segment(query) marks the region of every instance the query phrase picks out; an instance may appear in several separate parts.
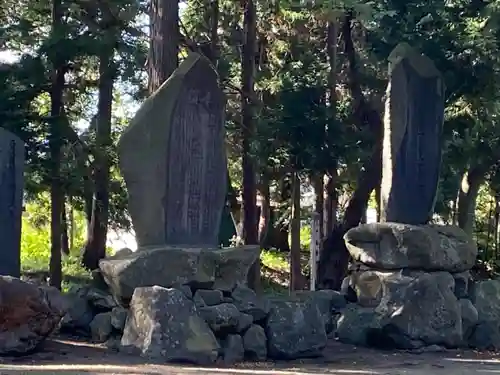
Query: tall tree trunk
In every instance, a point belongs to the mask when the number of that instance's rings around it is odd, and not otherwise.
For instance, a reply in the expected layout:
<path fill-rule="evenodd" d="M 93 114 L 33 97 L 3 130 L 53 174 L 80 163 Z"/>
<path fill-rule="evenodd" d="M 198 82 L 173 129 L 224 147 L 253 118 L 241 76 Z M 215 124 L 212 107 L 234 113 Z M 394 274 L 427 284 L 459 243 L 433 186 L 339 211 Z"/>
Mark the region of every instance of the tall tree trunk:
<path fill-rule="evenodd" d="M 324 235 L 325 236 L 332 232 L 335 227 L 337 223 L 338 196 L 338 194 L 336 187 L 337 183 L 337 170 L 333 169 L 327 178 L 327 182 L 325 185 L 325 193 L 326 197 L 325 202 Z"/>
<path fill-rule="evenodd" d="M 69 246 L 70 250 L 74 249 L 75 243 L 75 233 L 76 235 L 75 226 L 74 210 L 71 196 L 69 199 L 69 223 L 70 227 Z"/>
<path fill-rule="evenodd" d="M 178 49 L 180 32 L 179 29 L 179 7 L 178 0 L 151 0 L 150 15 L 150 44 L 148 68 L 149 82 L 148 87 L 150 95 L 154 92 L 165 82 L 178 66 Z"/>
<path fill-rule="evenodd" d="M 69 255 L 70 251 L 69 252 L 70 248 L 68 232 L 69 229 L 67 217 L 67 211 L 64 203 L 63 202 L 63 206 L 61 218 L 61 231 L 62 229 L 61 238 L 61 250 L 63 254 L 68 255 Z"/>
<path fill-rule="evenodd" d="M 251 154 L 251 145 L 255 132 L 256 126 L 254 118 L 254 106 L 251 100 L 254 96 L 254 84 L 256 37 L 256 8 L 253 0 L 244 0 L 244 42 L 242 50 L 241 64 L 242 74 L 242 119 L 241 123 L 242 129 L 242 158 L 243 188 L 242 196 L 243 202 L 243 239 L 246 244 L 258 244 L 258 239 L 256 199 L 256 176 L 255 163 Z M 256 290 L 260 289 L 260 260 L 257 260 L 252 266 L 249 272 L 248 279 L 248 284 L 252 289 Z"/>
<path fill-rule="evenodd" d="M 485 172 L 483 166 L 475 166 L 464 173 L 458 194 L 457 213 L 457 218 L 458 226 L 464 230 L 468 234 L 472 237 L 474 225 L 476 202 L 479 190 L 485 178 Z"/>
<path fill-rule="evenodd" d="M 328 81 L 330 98 L 329 102 L 332 125 L 336 122 L 337 112 L 337 93 L 336 89 L 337 83 L 337 69 L 338 36 L 338 20 L 330 20 L 327 25 L 327 50 L 329 65 L 329 72 Z M 322 234 L 321 238 L 332 231 L 336 224 L 337 220 L 337 215 L 338 197 L 336 189 L 337 181 L 337 162 L 336 159 L 330 169 L 330 174 L 325 189 L 326 196 L 324 224 L 322 226 Z M 327 131 L 331 133 L 333 129 Z"/>
<path fill-rule="evenodd" d="M 259 238 L 259 243 L 262 248 L 264 248 L 269 230 L 270 222 L 270 214 L 271 210 L 270 203 L 270 182 L 268 178 L 263 174 L 261 177 L 259 192 L 260 191 L 261 200 L 261 204 L 259 224 L 259 230 L 258 234 Z"/>
<path fill-rule="evenodd" d="M 115 69 L 113 58 L 116 40 L 114 34 L 109 37 L 111 40 L 107 45 L 108 48 L 103 48 L 99 63 L 99 85 L 98 114 L 96 136 L 96 148 L 94 164 L 94 173 L 95 193 L 93 201 L 90 228 L 82 259 L 82 263 L 84 267 L 90 270 L 98 269 L 99 264 L 99 260 L 106 256 L 106 244 L 109 210 L 109 174 L 110 164 L 109 155 L 111 144 L 111 127 L 113 92 L 113 88 L 115 76 Z"/>
<path fill-rule="evenodd" d="M 324 193 L 324 177 L 322 173 L 313 173 L 311 176 L 311 180 L 313 187 L 315 195 L 315 212 L 319 214 L 319 226 L 320 238 L 323 238 L 324 228 L 323 229 L 324 223 L 324 210 L 325 206 Z"/>
<path fill-rule="evenodd" d="M 52 85 L 50 94 L 51 98 L 51 119 L 49 139 L 51 180 L 51 247 L 50 270 L 50 285 L 61 290 L 62 277 L 61 256 L 61 243 L 62 225 L 61 221 L 64 202 L 63 188 L 61 177 L 62 145 L 63 141 L 61 133 L 63 102 L 63 94 L 65 83 L 65 72 L 64 63 L 55 52 L 52 61 Z M 63 26 L 62 22 L 63 12 L 62 5 L 60 0 L 53 0 L 52 11 L 52 34 L 58 39 L 63 33 Z"/>
<path fill-rule="evenodd" d="M 323 244 L 318 270 L 318 283 L 321 287 L 339 290 L 347 270 L 350 256 L 343 240 L 344 233 L 359 224 L 366 208 L 372 191 L 381 183 L 382 139 L 383 129 L 381 116 L 365 98 L 360 85 L 360 79 L 352 35 L 352 24 L 353 16 L 351 12 L 347 12 L 344 19 L 342 30 L 342 34 L 344 42 L 344 51 L 348 60 L 349 70 L 348 85 L 353 98 L 355 115 L 360 126 L 368 126 L 374 134 L 375 146 L 369 159 L 365 162 L 358 178 L 357 188 L 349 201 L 342 223 L 335 227 Z"/>
<path fill-rule="evenodd" d="M 289 286 L 291 291 L 303 289 L 303 282 L 301 264 L 300 232 L 300 200 L 301 196 L 300 189 L 300 180 L 297 172 L 292 173 L 292 216 L 290 222 L 291 245 L 290 256 L 290 282 Z"/>
<path fill-rule="evenodd" d="M 209 58 L 215 66 L 216 68 L 219 56 L 219 40 L 218 36 L 219 14 L 219 0 L 210 0 L 209 14 L 210 26 L 210 54 Z"/>

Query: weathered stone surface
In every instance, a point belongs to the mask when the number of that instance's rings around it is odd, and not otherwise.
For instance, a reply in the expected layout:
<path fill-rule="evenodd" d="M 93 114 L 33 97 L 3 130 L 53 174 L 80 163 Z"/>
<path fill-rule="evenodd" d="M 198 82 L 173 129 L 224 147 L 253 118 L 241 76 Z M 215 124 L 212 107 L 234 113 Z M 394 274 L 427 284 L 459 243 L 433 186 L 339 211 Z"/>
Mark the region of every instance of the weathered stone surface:
<path fill-rule="evenodd" d="M 198 309 L 199 313 L 203 317 L 210 327 L 216 334 L 220 333 L 225 334 L 232 333 L 236 333 L 239 323 L 240 313 L 236 307 L 232 304 L 223 303 L 219 305 L 202 307 Z"/>
<path fill-rule="evenodd" d="M 217 358 L 220 347 L 213 333 L 207 324 L 199 315 L 192 301 L 187 298 L 182 292 L 176 289 L 168 289 L 157 286 L 136 288 L 131 301 L 129 313 L 121 343 L 124 349 L 136 348 L 143 356 L 168 362 L 187 362 L 199 364 L 213 363 Z"/>
<path fill-rule="evenodd" d="M 248 359 L 255 360 L 265 360 L 267 357 L 267 341 L 266 334 L 263 327 L 254 324 L 244 333 L 243 340 L 245 355 Z"/>
<path fill-rule="evenodd" d="M 478 314 L 477 310 L 474 306 L 470 300 L 466 299 L 459 300 L 461 312 L 462 326 L 462 331 L 465 344 L 471 336 L 478 322 Z"/>
<path fill-rule="evenodd" d="M 452 275 L 445 272 L 428 273 L 415 271 L 395 271 L 391 273 L 379 273 L 385 276 L 378 278 L 382 292 L 382 298 L 376 308 L 355 308 L 351 307 L 344 311 L 338 323 L 337 333 L 341 341 L 359 345 L 376 345 L 390 348 L 413 349 L 431 345 L 439 345 L 449 347 L 456 347 L 462 344 L 462 321 L 461 316 L 462 308 L 453 292 L 454 282 Z"/>
<path fill-rule="evenodd" d="M 256 246 L 242 246 L 233 248 L 215 249 L 188 249 L 165 246 L 146 249 L 122 257 L 116 256 L 100 260 L 100 270 L 111 291 L 118 300 L 128 301 L 136 288 L 156 285 L 166 287 L 170 287 L 181 284 L 188 284 L 208 288 L 212 287 L 225 290 L 234 288 L 236 284 L 246 282 L 249 268 L 260 255 L 260 248 Z"/>
<path fill-rule="evenodd" d="M 225 148 L 224 112 L 225 102 L 222 90 L 219 86 L 217 74 L 208 60 L 200 55 L 192 53 L 184 60 L 169 79 L 152 95 L 142 105 L 121 137 L 118 148 L 120 160 L 120 167 L 126 183 L 129 196 L 129 208 L 136 234 L 139 247 L 154 246 L 163 244 L 213 248 L 219 246 L 218 237 L 222 214 L 226 199 L 227 159 Z"/>
<path fill-rule="evenodd" d="M 255 292 L 251 289 L 247 287 L 242 285 L 238 285 L 232 292 L 232 297 L 235 305 L 239 310 L 241 312 L 248 314 L 252 316 L 255 322 L 261 321 L 266 318 L 269 313 L 270 309 L 270 304 L 268 300 L 264 298 L 257 296 Z"/>
<path fill-rule="evenodd" d="M 488 321 L 483 321 L 478 324 L 475 328 L 469 340 L 469 346 L 476 349 L 481 350 L 496 350 L 500 349 L 500 328 L 498 322 Z"/>
<path fill-rule="evenodd" d="M 244 313 L 240 313 L 239 318 L 237 329 L 237 332 L 241 334 L 242 333 L 243 333 L 252 325 L 253 321 L 253 316 Z"/>
<path fill-rule="evenodd" d="M 454 291 L 455 295 L 458 299 L 467 298 L 469 297 L 469 285 L 471 282 L 471 275 L 469 271 L 465 271 L 463 272 L 457 273 L 453 274 L 453 275 L 455 282 L 455 287 Z"/>
<path fill-rule="evenodd" d="M 111 312 L 106 312 L 104 313 L 100 313 L 96 315 L 90 324 L 90 328 L 92 339 L 97 342 L 105 342 L 111 335 L 113 329 L 112 322 L 112 317 Z"/>
<path fill-rule="evenodd" d="M 468 270 L 474 265 L 477 254 L 477 246 L 467 235 L 464 231 L 457 227 L 453 226 L 427 225 L 418 226 L 395 223 L 371 223 L 358 226 L 348 231 L 344 237 L 348 249 L 352 257 L 356 260 L 376 268 L 393 269 L 408 268 L 429 271 L 439 271 L 460 272 Z"/>
<path fill-rule="evenodd" d="M 343 343 L 361 346 L 369 346 L 370 342 L 370 334 L 372 330 L 379 329 L 380 327 L 379 317 L 374 308 L 364 308 L 350 303 L 343 311 L 337 322 L 336 332 L 339 339 Z"/>
<path fill-rule="evenodd" d="M 454 282 L 452 275 L 445 272 L 428 273 L 420 272 L 400 272 L 384 279 L 384 288 L 382 300 L 376 311 L 384 316 L 383 325 L 386 329 L 385 333 L 393 340 L 396 347 L 407 348 L 407 344 L 417 341 L 421 341 L 427 345 L 443 345 L 447 347 L 458 347 L 462 341 L 462 331 L 461 308 L 453 292 Z"/>
<path fill-rule="evenodd" d="M 243 340 L 241 336 L 236 334 L 229 334 L 223 341 L 222 347 L 223 351 L 223 359 L 226 364 L 233 364 L 240 361 L 244 360 L 244 351 Z"/>
<path fill-rule="evenodd" d="M 271 310 L 268 318 L 266 322 L 266 331 L 268 342 L 268 357 L 276 359 L 294 359 L 298 358 L 319 356 L 326 345 L 327 338 L 323 318 L 318 308 L 318 305 L 313 301 L 300 302 L 288 301 L 273 301 Z"/>
<path fill-rule="evenodd" d="M 432 216 L 434 208 L 441 163 L 442 133 L 444 113 L 445 88 L 443 79 L 431 60 L 416 51 L 403 42 L 396 47 L 389 57 L 389 84 L 387 90 L 384 123 L 384 138 L 383 145 L 381 197 L 381 222 L 397 222 L 417 225 L 426 223 Z"/>
<path fill-rule="evenodd" d="M 195 295 L 197 295 L 204 301 L 207 306 L 212 306 L 217 305 L 222 303 L 224 298 L 223 295 L 222 291 L 218 290 L 208 290 L 200 289 L 195 292 Z"/>
<path fill-rule="evenodd" d="M 112 309 L 118 305 L 112 295 L 96 288 L 87 288 L 85 296 L 91 305 L 98 310 L 103 310 L 107 311 Z"/>
<path fill-rule="evenodd" d="M 393 275 L 393 271 L 362 270 L 361 270 L 352 272 L 348 277 L 350 279 L 347 282 L 352 289 L 356 296 L 355 300 L 361 307 L 375 307 L 379 305 L 382 299 L 384 278 Z"/>
<path fill-rule="evenodd" d="M 70 292 L 65 295 L 67 302 L 67 312 L 62 319 L 60 327 L 61 331 L 72 333 L 77 333 L 86 335 L 90 333 L 90 324 L 93 319 L 95 314 L 93 311 L 86 298 L 80 295 L 76 292 Z"/>
<path fill-rule="evenodd" d="M 347 303 L 344 295 L 337 291 L 325 289 L 324 290 L 312 291 L 298 291 L 293 293 L 288 299 L 292 299 L 315 304 L 318 308 L 323 320 L 327 334 L 333 331 L 334 327 L 333 317 L 335 312 L 342 310 L 346 305 Z"/>
<path fill-rule="evenodd" d="M 19 279 L 7 276 L 0 276 L 0 355 L 17 355 L 28 354 L 37 349 L 42 342 L 57 328 L 68 307 L 66 299 L 55 288 L 43 287 L 37 287 L 36 285 L 24 282 Z"/>
<path fill-rule="evenodd" d="M 2 224 L 0 227 L 0 235 L 2 239 L 2 249 L 0 252 L 0 275 L 7 275 L 15 277 L 20 277 L 20 247 L 22 206 L 24 182 L 24 156 L 25 152 L 22 140 L 7 130 L 0 128 L 0 220 Z"/>
<path fill-rule="evenodd" d="M 500 280 L 484 280 L 475 282 L 472 286 L 470 294 L 471 294 L 471 300 L 478 313 L 478 320 L 481 322 L 500 322 Z"/>
<path fill-rule="evenodd" d="M 128 313 L 128 310 L 121 306 L 116 306 L 118 307 L 113 308 L 111 312 L 111 324 L 114 329 L 120 332 L 124 332 L 123 331 Z"/>

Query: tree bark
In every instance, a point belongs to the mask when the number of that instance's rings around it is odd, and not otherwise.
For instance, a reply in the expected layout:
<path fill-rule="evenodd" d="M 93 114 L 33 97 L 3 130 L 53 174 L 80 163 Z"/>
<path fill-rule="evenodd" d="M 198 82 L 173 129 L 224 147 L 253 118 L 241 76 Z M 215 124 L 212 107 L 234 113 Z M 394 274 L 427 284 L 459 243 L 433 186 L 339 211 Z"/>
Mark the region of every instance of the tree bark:
<path fill-rule="evenodd" d="M 63 186 L 61 178 L 62 147 L 63 141 L 60 130 L 61 130 L 63 104 L 63 94 L 65 83 L 65 62 L 54 53 L 52 60 L 52 85 L 50 94 L 51 98 L 51 119 L 49 139 L 51 180 L 51 244 L 50 273 L 50 279 L 49 284 L 57 289 L 61 289 L 62 278 L 61 255 L 62 214 L 63 210 L 64 200 Z M 52 9 L 52 34 L 58 38 L 62 34 L 62 22 L 63 12 L 62 5 L 60 0 L 53 0 Z"/>
<path fill-rule="evenodd" d="M 351 32 L 352 14 L 347 13 L 343 25 L 342 34 L 344 41 L 344 51 L 348 59 L 349 71 L 349 86 L 355 105 L 355 114 L 360 127 L 366 125 L 374 132 L 375 146 L 370 157 L 364 164 L 357 181 L 357 187 L 347 206 L 344 217 L 341 224 L 336 226 L 323 244 L 318 270 L 318 283 L 321 287 L 339 290 L 346 274 L 350 256 L 343 240 L 344 233 L 359 224 L 366 209 L 371 193 L 381 182 L 382 141 L 383 131 L 382 121 L 380 115 L 367 101 L 363 94 L 360 84 L 360 80 L 354 47 Z"/>
<path fill-rule="evenodd" d="M 170 76 L 178 66 L 178 48 L 180 32 L 179 29 L 179 9 L 178 0 L 151 0 L 150 17 L 150 43 L 148 67 L 149 82 L 148 87 L 150 95 L 156 91 Z"/>
<path fill-rule="evenodd" d="M 457 216 L 458 226 L 464 230 L 468 234 L 472 236 L 473 232 L 475 215 L 476 200 L 481 186 L 485 179 L 485 171 L 483 167 L 479 166 L 474 166 L 464 173 L 458 193 Z"/>
<path fill-rule="evenodd" d="M 311 180 L 313 187 L 315 195 L 315 212 L 319 214 L 319 224 L 320 238 L 323 238 L 324 230 L 324 211 L 325 205 L 324 192 L 325 188 L 324 187 L 324 177 L 322 173 L 312 173 Z"/>
<path fill-rule="evenodd" d="M 303 286 L 303 282 L 301 266 L 300 230 L 300 200 L 301 196 L 300 189 L 300 182 L 297 171 L 292 174 L 292 216 L 290 222 L 291 245 L 290 256 L 290 291 L 300 290 Z"/>
<path fill-rule="evenodd" d="M 243 241 L 247 244 L 259 244 L 258 239 L 256 199 L 256 174 L 255 163 L 251 154 L 251 144 L 255 133 L 256 125 L 254 119 L 254 109 L 253 104 L 249 98 L 253 98 L 254 88 L 254 84 L 256 37 L 256 8 L 253 0 L 244 0 L 244 42 L 242 50 L 241 64 L 242 74 L 242 87 L 243 95 L 241 95 L 242 117 L 241 125 L 242 127 L 242 158 L 243 188 L 242 196 L 243 202 Z M 249 272 L 248 279 L 248 284 L 253 290 L 260 290 L 260 260 L 257 260 L 252 266 Z"/>
<path fill-rule="evenodd" d="M 268 178 L 263 174 L 261 177 L 260 185 L 261 207 L 260 211 L 259 228 L 258 237 L 259 235 L 259 243 L 262 249 L 265 247 L 266 240 L 268 235 L 270 223 L 270 213 L 271 209 L 270 204 L 270 182 Z"/>
<path fill-rule="evenodd" d="M 96 148 L 94 164 L 94 173 L 95 193 L 92 206 L 92 212 L 90 228 L 82 259 L 82 265 L 89 270 L 97 269 L 99 265 L 99 260 L 106 256 L 106 245 L 109 209 L 109 174 L 110 164 L 109 155 L 111 144 L 111 125 L 113 94 L 113 90 L 115 75 L 115 69 L 113 58 L 115 47 L 115 35 L 110 36 L 111 41 L 107 43 L 107 48 L 103 48 L 99 63 L 99 84 L 98 115 L 96 135 Z"/>
<path fill-rule="evenodd" d="M 67 213 L 66 208 L 64 203 L 63 202 L 63 206 L 61 218 L 61 226 L 62 230 L 61 237 L 61 250 L 63 254 L 68 255 L 69 255 L 70 251 L 70 246 L 68 232 L 69 229 L 67 217 Z"/>
<path fill-rule="evenodd" d="M 337 170 L 333 169 L 327 178 L 327 182 L 325 185 L 325 193 L 326 197 L 325 202 L 324 235 L 325 236 L 332 232 L 335 227 L 337 223 L 338 194 L 336 189 L 337 181 Z"/>

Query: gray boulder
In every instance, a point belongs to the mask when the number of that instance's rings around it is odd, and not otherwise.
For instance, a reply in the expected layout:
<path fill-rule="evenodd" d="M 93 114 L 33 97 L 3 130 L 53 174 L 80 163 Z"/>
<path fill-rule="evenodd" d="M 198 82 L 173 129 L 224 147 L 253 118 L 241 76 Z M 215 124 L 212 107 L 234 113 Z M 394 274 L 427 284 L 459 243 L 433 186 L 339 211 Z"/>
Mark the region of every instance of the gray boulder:
<path fill-rule="evenodd" d="M 220 305 L 212 306 L 207 306 L 198 308 L 199 314 L 203 317 L 210 327 L 215 333 L 236 333 L 238 330 L 238 326 L 240 322 L 240 313 L 236 307 L 232 304 L 225 303 Z"/>
<path fill-rule="evenodd" d="M 245 355 L 248 359 L 262 361 L 267 358 L 267 339 L 266 334 L 263 327 L 253 324 L 248 329 L 243 336 L 243 340 Z"/>
<path fill-rule="evenodd" d="M 121 306 L 116 306 L 111 312 L 111 324 L 113 328 L 114 329 L 120 332 L 124 332 L 123 331 L 128 313 L 128 310 Z"/>
<path fill-rule="evenodd" d="M 309 301 L 304 302 L 288 301 L 273 301 L 272 307 L 268 318 L 266 322 L 266 332 L 268 340 L 268 357 L 275 359 L 292 359 L 319 356 L 326 345 L 327 337 L 323 317 L 320 312 L 316 303 Z"/>
<path fill-rule="evenodd" d="M 349 304 L 346 309 L 343 310 L 337 321 L 336 332 L 338 338 L 340 342 L 359 346 L 369 346 L 371 342 L 370 336 L 373 331 L 380 329 L 379 317 L 374 308 L 364 308 L 354 304 Z"/>
<path fill-rule="evenodd" d="M 473 331 L 472 335 L 469 339 L 469 347 L 480 350 L 496 350 L 500 349 L 500 328 L 498 322 L 490 321 L 483 321 L 478 324 Z"/>
<path fill-rule="evenodd" d="M 244 358 L 244 349 L 243 340 L 241 336 L 236 334 L 229 334 L 223 341 L 222 347 L 223 353 L 223 359 L 226 364 L 233 364 L 242 361 Z"/>
<path fill-rule="evenodd" d="M 256 293 L 251 289 L 247 287 L 242 285 L 238 285 L 232 292 L 231 296 L 233 300 L 234 305 L 240 310 L 238 311 L 251 315 L 255 323 L 264 319 L 268 316 L 270 309 L 270 305 L 269 301 L 265 298 L 256 295 Z"/>
<path fill-rule="evenodd" d="M 225 290 L 231 290 L 239 283 L 245 283 L 249 268 L 260 255 L 260 246 L 245 246 L 219 249 L 213 248 L 195 249 L 191 248 L 171 247 L 166 245 L 141 249 L 131 254 L 117 255 L 101 260 L 99 266 L 103 277 L 116 299 L 120 301 L 128 302 L 136 288 L 156 285 L 168 288 L 174 286 L 182 284 L 188 284 L 192 286 Z"/>
<path fill-rule="evenodd" d="M 90 334 L 90 324 L 95 315 L 87 299 L 74 292 L 70 292 L 64 296 L 67 302 L 67 312 L 61 321 L 60 327 L 61 331 L 72 333 L 84 334 L 85 335 Z"/>
<path fill-rule="evenodd" d="M 192 301 L 187 298 L 183 292 L 176 289 L 169 289 L 158 286 L 137 288 L 134 293 L 130 305 L 130 309 L 121 342 L 122 348 L 126 350 L 139 351 L 142 356 L 167 362 L 188 362 L 198 364 L 208 364 L 216 361 L 220 347 L 213 333 L 206 322 L 200 317 Z"/>
<path fill-rule="evenodd" d="M 105 342 L 111 335 L 113 329 L 112 320 L 112 316 L 111 312 L 101 313 L 96 315 L 90 324 L 90 328 L 92 339 L 97 342 Z"/>
<path fill-rule="evenodd" d="M 481 322 L 490 322 L 488 321 L 496 322 L 500 321 L 500 280 L 484 280 L 482 281 L 478 281 L 472 284 L 470 294 L 471 300 L 478 313 L 478 320 Z"/>
<path fill-rule="evenodd" d="M 459 300 L 461 312 L 462 326 L 462 331 L 465 344 L 468 341 L 474 330 L 478 322 L 478 314 L 477 310 L 474 306 L 470 300 L 466 299 Z"/>
<path fill-rule="evenodd" d="M 397 269 L 406 268 L 430 271 L 437 271 L 460 272 L 469 270 L 474 265 L 477 254 L 477 247 L 474 241 L 460 228 L 453 226 L 429 225 L 413 225 L 387 222 L 389 223 L 377 223 L 363 224 L 348 231 L 344 237 L 348 249 L 353 259 L 376 268 L 389 269 Z"/>
<path fill-rule="evenodd" d="M 224 299 L 222 291 L 218 290 L 208 290 L 200 289 L 195 292 L 195 295 L 202 299 L 207 306 L 212 306 L 217 305 L 222 303 Z"/>
<path fill-rule="evenodd" d="M 426 346 L 435 344 L 450 347 L 458 347 L 462 341 L 462 326 L 460 305 L 454 294 L 454 280 L 450 273 L 442 272 L 431 273 L 419 272 L 402 272 L 396 272 L 390 277 L 384 278 L 383 296 L 380 304 L 377 308 L 377 312 L 384 317 L 383 324 L 385 329 L 384 333 L 388 335 L 394 342 L 396 347 L 404 348 L 413 347 L 415 342 L 422 341 Z"/>
<path fill-rule="evenodd" d="M 0 355 L 19 355 L 28 354 L 37 349 L 52 332 L 56 330 L 68 307 L 66 299 L 55 288 L 47 287 L 39 287 L 33 284 L 24 282 L 17 278 L 6 276 L 0 276 Z"/>

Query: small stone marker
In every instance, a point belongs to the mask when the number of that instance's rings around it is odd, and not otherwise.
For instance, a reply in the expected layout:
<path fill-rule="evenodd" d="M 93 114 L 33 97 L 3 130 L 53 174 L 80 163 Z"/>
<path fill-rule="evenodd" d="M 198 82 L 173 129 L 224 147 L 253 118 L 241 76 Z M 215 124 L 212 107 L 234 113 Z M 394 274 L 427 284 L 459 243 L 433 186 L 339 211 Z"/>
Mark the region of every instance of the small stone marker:
<path fill-rule="evenodd" d="M 226 199 L 227 181 L 227 158 L 225 148 L 224 117 L 225 101 L 223 93 L 218 84 L 218 76 L 209 61 L 200 55 L 192 53 L 188 56 L 170 78 L 143 104 L 122 136 L 119 144 L 120 166 L 129 192 L 129 208 L 136 234 L 139 247 L 163 245 L 190 247 L 219 247 L 218 238 L 221 219 Z"/>
<path fill-rule="evenodd" d="M 394 49 L 389 58 L 390 64 L 390 76 L 385 107 L 381 197 L 381 222 L 394 222 L 417 225 L 426 223 L 432 217 L 438 185 L 441 161 L 442 131 L 444 115 L 444 83 L 440 73 L 430 59 L 420 54 L 404 42 Z"/>
<path fill-rule="evenodd" d="M 0 275 L 6 275 L 16 277 L 20 277 L 20 255 L 21 221 L 23 196 L 24 162 L 24 142 L 12 133 L 0 127 L 0 231 L 0 235 L 2 239 L 2 248 L 0 251 Z"/>

